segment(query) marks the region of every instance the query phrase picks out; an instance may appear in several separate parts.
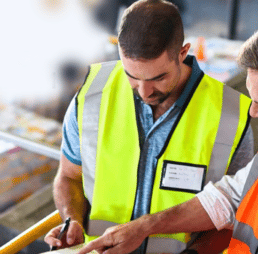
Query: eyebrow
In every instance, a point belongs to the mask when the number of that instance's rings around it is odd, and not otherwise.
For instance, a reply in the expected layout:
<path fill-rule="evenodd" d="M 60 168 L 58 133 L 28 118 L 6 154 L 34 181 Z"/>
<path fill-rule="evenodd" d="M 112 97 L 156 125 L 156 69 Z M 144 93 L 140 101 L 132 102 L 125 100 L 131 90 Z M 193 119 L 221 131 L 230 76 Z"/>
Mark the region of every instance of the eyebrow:
<path fill-rule="evenodd" d="M 153 81 L 159 79 L 168 74 L 166 71 L 165 73 L 163 73 L 150 79 L 146 79 L 145 81 Z M 134 77 L 125 70 L 124 70 L 127 76 L 130 76 L 128 77 L 132 78 L 136 80 L 139 80 L 139 78 Z"/>

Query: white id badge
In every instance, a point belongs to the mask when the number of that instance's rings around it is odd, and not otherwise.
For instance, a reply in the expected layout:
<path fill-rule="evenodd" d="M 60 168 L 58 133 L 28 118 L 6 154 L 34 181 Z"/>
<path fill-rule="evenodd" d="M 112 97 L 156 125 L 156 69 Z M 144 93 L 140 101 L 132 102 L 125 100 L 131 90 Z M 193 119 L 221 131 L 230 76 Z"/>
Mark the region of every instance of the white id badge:
<path fill-rule="evenodd" d="M 161 180 L 160 187 L 162 189 L 167 189 L 171 190 L 187 192 L 196 193 L 200 192 L 203 188 L 207 169 L 207 165 L 199 165 L 169 161 L 165 160 L 163 163 L 163 167 Z"/>

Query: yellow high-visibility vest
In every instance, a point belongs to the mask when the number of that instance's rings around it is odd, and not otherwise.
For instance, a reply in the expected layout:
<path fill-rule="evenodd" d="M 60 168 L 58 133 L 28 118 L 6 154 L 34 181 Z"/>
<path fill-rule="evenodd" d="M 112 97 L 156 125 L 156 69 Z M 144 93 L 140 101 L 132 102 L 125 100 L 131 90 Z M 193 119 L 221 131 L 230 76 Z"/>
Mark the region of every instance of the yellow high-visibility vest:
<path fill-rule="evenodd" d="M 77 96 L 78 112 L 78 122 L 83 173 L 83 182 L 85 195 L 92 205 L 89 218 L 88 241 L 104 233 L 105 229 L 111 226 L 127 222 L 131 220 L 137 188 L 137 173 L 140 154 L 139 137 L 137 125 L 133 92 L 120 61 L 92 65 L 90 72 L 84 85 Z M 182 191 L 165 188 L 162 183 L 166 163 L 170 162 L 204 168 L 204 175 L 203 184 L 210 180 L 217 181 L 226 173 L 229 165 L 249 122 L 248 112 L 251 100 L 220 82 L 206 75 L 202 75 L 196 84 L 193 92 L 186 102 L 179 120 L 175 125 L 158 159 L 150 206 L 150 213 L 155 213 L 184 202 L 194 197 L 195 193 L 191 191 Z M 173 253 L 173 246 L 185 246 L 187 238 L 185 233 L 151 236 L 148 241 L 147 252 L 155 253 L 168 252 Z"/>

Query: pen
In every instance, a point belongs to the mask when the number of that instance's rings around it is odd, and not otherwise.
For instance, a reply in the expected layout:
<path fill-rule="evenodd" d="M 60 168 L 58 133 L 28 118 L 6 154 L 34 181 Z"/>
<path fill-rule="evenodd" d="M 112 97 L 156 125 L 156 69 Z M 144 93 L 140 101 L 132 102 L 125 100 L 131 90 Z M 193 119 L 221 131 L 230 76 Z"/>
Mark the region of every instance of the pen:
<path fill-rule="evenodd" d="M 71 218 L 69 216 L 65 221 L 64 225 L 63 226 L 60 231 L 59 236 L 58 234 L 58 239 L 61 240 L 64 234 L 68 229 L 70 222 Z M 50 251 L 56 250 L 57 248 L 57 246 L 52 246 L 50 249 Z"/>

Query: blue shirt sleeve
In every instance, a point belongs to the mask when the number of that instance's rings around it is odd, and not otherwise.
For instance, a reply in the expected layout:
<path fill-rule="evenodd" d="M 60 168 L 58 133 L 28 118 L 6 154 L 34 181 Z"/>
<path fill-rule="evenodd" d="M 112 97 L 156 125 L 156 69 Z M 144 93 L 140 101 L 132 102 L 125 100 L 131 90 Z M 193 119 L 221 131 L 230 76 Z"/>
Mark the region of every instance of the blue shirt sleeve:
<path fill-rule="evenodd" d="M 76 104 L 75 97 L 74 97 L 69 106 L 65 115 L 63 125 L 63 132 L 62 143 L 61 148 L 62 152 L 69 161 L 77 165 L 81 165 L 80 145 L 79 138 L 79 134 L 77 118 L 76 113 Z"/>

